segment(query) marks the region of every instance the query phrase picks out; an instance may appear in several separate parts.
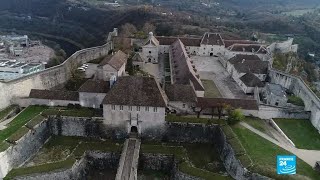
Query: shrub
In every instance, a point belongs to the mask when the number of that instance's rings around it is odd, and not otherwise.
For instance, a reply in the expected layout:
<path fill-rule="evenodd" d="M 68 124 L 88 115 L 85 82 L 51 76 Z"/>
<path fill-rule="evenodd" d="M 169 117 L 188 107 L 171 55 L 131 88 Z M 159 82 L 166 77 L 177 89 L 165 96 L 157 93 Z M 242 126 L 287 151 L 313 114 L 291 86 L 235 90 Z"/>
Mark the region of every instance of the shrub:
<path fill-rule="evenodd" d="M 232 125 L 237 123 L 243 120 L 244 119 L 244 115 L 242 113 L 239 109 L 234 109 L 236 110 L 231 110 L 229 114 L 229 116 L 227 120 L 228 124 Z"/>

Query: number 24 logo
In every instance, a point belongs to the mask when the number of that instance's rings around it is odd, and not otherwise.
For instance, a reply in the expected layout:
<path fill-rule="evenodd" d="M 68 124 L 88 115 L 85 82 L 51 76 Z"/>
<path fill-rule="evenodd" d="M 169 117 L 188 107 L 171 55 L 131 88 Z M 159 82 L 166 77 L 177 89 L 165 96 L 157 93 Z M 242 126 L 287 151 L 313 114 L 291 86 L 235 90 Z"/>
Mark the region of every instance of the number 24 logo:
<path fill-rule="evenodd" d="M 286 166 L 287 164 L 287 162 L 285 161 L 280 161 L 280 166 Z"/>

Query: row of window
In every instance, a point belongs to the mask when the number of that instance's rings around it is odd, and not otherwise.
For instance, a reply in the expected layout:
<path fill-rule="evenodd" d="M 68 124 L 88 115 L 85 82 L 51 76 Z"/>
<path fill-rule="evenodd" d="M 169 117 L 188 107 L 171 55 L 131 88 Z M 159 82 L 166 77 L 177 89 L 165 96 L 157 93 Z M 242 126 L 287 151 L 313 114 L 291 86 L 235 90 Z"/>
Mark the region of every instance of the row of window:
<path fill-rule="evenodd" d="M 136 106 L 136 111 L 140 111 L 141 109 L 141 107 L 140 106 Z M 124 110 L 124 106 L 120 105 L 119 108 L 120 111 Z M 150 111 L 150 107 L 145 107 L 145 111 L 149 112 Z M 133 111 L 134 107 L 133 109 L 133 106 L 129 106 L 129 111 Z M 116 105 L 112 105 L 112 110 L 116 110 Z M 157 112 L 157 107 L 153 107 L 153 112 Z"/>

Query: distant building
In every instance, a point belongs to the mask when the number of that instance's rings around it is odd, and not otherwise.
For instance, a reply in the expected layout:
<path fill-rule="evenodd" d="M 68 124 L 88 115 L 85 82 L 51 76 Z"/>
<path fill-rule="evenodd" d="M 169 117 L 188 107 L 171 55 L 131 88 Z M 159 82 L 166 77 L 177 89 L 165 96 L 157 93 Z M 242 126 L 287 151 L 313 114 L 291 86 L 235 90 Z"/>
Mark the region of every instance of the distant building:
<path fill-rule="evenodd" d="M 154 36 L 152 32 L 150 32 L 147 40 L 142 48 L 142 55 L 147 63 L 158 63 L 159 47 L 159 42 Z"/>
<path fill-rule="evenodd" d="M 266 86 L 266 98 L 267 104 L 274 106 L 286 106 L 287 102 L 287 97 L 286 93 L 284 89 L 281 85 L 275 84 L 269 84 L 269 82 Z"/>
<path fill-rule="evenodd" d="M 146 133 L 150 130 L 160 131 L 165 124 L 165 116 L 166 104 L 167 104 L 165 96 L 160 87 L 154 78 L 129 76 L 125 76 L 119 78 L 108 93 L 103 101 L 103 111 L 105 124 L 112 127 L 117 127 L 126 130 L 128 133 L 132 131 L 138 131 L 138 133 Z"/>
<path fill-rule="evenodd" d="M 19 61 L 13 60 L 0 60 L 0 80 L 5 80 L 3 81 L 14 79 L 30 74 L 44 70 L 45 68 L 44 64 L 40 63 L 27 63 Z"/>
<path fill-rule="evenodd" d="M 127 61 L 128 56 L 126 54 L 119 50 L 113 55 L 109 55 L 106 57 L 104 59 L 98 66 L 98 69 L 96 74 L 98 79 L 106 81 L 109 81 L 112 76 L 114 76 L 119 77 L 124 75 L 125 73 L 125 69 Z"/>

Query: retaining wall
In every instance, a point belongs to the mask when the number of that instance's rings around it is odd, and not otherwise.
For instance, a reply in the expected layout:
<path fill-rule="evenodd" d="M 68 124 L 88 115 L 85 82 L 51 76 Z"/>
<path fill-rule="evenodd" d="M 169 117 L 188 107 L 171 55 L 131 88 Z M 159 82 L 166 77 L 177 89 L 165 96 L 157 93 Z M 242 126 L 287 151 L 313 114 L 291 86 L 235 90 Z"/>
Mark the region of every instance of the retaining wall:
<path fill-rule="evenodd" d="M 60 65 L 46 69 L 43 71 L 32 74 L 16 79 L 5 82 L 0 82 L 0 109 L 9 106 L 11 102 L 18 98 L 23 97 L 27 97 L 29 94 L 31 89 L 49 89 L 58 85 L 65 83 L 69 79 L 70 75 L 70 69 L 77 65 L 85 63 L 89 61 L 108 54 L 108 53 L 113 47 L 112 42 L 109 42 L 101 46 L 80 50 L 76 52 Z"/>
<path fill-rule="evenodd" d="M 317 96 L 300 77 L 295 76 L 279 71 L 272 69 L 270 70 L 269 71 L 269 75 L 272 83 L 279 84 L 293 92 L 296 96 L 300 97 L 304 102 L 305 106 L 305 110 L 311 112 L 310 117 L 310 119 L 314 127 L 318 129 L 320 132 L 320 100 Z"/>
<path fill-rule="evenodd" d="M 16 145 L 14 145 L 10 147 L 6 150 L 2 152 L 0 152 L 0 179 L 6 176 L 6 175 L 12 168 L 17 167 L 24 163 L 25 162 L 36 153 L 40 149 L 50 136 L 51 134 L 48 127 L 48 121 L 46 120 L 41 123 L 36 126 L 35 126 L 33 130 L 29 130 L 26 135 L 25 135 L 17 141 L 16 140 Z"/>

